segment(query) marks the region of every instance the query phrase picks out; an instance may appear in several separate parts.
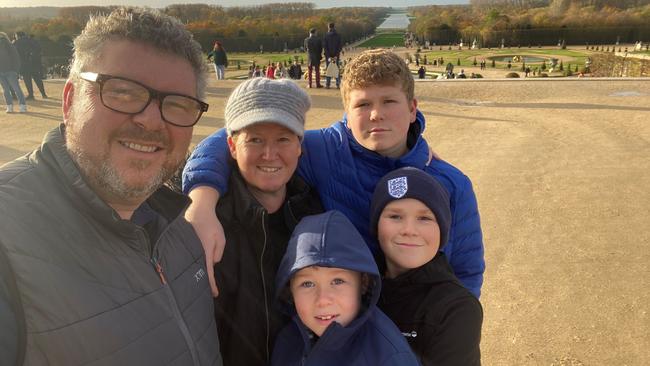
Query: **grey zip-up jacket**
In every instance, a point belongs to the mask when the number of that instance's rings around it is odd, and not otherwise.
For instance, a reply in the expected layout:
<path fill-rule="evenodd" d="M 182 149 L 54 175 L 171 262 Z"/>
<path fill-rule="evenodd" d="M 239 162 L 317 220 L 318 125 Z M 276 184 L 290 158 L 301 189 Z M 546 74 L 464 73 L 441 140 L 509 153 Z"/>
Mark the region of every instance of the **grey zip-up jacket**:
<path fill-rule="evenodd" d="M 159 223 L 158 238 L 149 238 L 148 230 L 127 220 L 123 220 L 90 189 L 65 149 L 62 125 L 47 134 L 41 148 L 0 168 L 0 326 L 0 365 L 139 365 L 222 365 L 203 250 L 197 236 L 182 215 L 189 201 L 165 188 L 158 189 L 147 201 Z"/>

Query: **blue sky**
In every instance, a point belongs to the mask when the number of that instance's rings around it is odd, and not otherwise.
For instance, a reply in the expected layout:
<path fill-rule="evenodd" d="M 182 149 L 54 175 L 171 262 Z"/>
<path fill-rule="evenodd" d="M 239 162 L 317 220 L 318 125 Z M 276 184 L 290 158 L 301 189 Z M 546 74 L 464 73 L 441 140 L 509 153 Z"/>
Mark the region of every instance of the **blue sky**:
<path fill-rule="evenodd" d="M 214 1 L 206 0 L 187 1 L 179 0 L 106 0 L 101 2 L 89 0 L 0 0 L 0 7 L 33 6 L 70 6 L 93 5 L 136 5 L 156 7 L 163 7 L 171 4 L 186 3 L 199 3 L 216 4 L 224 6 L 244 6 L 278 2 L 288 2 L 290 1 L 231 0 Z M 314 0 L 305 2 L 313 2 L 318 8 L 331 7 L 360 6 L 385 6 L 400 7 L 428 5 L 468 4 L 470 0 L 390 0 L 386 1 L 370 0 Z"/>

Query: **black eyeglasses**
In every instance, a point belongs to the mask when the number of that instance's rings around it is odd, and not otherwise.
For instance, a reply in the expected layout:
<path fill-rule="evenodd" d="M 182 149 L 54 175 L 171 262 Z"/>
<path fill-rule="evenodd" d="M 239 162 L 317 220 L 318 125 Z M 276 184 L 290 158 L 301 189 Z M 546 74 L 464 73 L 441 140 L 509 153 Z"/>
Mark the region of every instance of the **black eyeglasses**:
<path fill-rule="evenodd" d="M 209 105 L 193 97 L 181 94 L 161 92 L 151 88 L 136 81 L 121 77 L 91 72 L 81 72 L 80 77 L 86 81 L 98 83 L 100 87 L 100 98 L 104 106 L 114 111 L 127 114 L 138 114 L 145 110 L 153 99 L 157 100 L 162 119 L 168 123 L 181 127 L 190 127 L 196 124 L 203 113 L 208 110 Z"/>

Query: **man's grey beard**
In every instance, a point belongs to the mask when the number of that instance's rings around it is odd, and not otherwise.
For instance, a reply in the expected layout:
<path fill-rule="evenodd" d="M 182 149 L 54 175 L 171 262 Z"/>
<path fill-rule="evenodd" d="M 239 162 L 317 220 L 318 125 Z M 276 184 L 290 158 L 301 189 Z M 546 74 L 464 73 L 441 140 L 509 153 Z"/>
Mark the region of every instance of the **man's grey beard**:
<path fill-rule="evenodd" d="M 98 195 L 104 199 L 115 199 L 129 201 L 144 201 L 174 175 L 183 161 L 182 155 L 177 161 L 169 161 L 161 167 L 160 171 L 145 184 L 130 185 L 124 180 L 119 171 L 112 165 L 108 148 L 96 155 L 86 153 L 81 142 L 81 126 L 76 124 L 76 116 L 79 112 L 76 108 L 72 108 L 69 121 L 65 131 L 65 137 L 67 149 L 73 159 L 77 164 L 83 177 Z M 121 134 L 129 136 L 136 136 L 145 141 L 156 141 L 161 143 L 165 146 L 171 146 L 169 137 L 159 132 L 147 132 L 133 125 L 127 125 L 119 131 L 115 131 L 108 137 L 109 141 Z M 149 163 L 145 161 L 134 160 L 130 162 L 132 168 L 140 170 L 145 169 Z"/>
<path fill-rule="evenodd" d="M 82 174 L 92 188 L 107 193 L 113 197 L 128 200 L 145 200 L 176 172 L 176 168 L 170 170 L 168 166 L 163 166 L 158 174 L 145 184 L 137 185 L 129 185 L 124 180 L 116 169 L 110 163 L 110 159 L 104 159 L 98 164 L 75 145 L 68 147 L 70 153 L 75 161 L 78 165 Z M 146 163 L 144 164 L 140 163 L 142 169 L 146 168 Z M 138 163 L 134 161 L 132 164 L 137 167 Z"/>

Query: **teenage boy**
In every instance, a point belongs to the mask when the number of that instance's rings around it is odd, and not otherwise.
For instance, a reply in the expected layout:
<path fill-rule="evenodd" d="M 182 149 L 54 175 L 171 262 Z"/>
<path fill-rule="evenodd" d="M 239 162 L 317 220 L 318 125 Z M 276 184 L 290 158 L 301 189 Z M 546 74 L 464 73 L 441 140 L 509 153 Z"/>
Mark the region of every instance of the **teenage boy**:
<path fill-rule="evenodd" d="M 305 217 L 295 228 L 280 266 L 276 279 L 277 296 L 284 311 L 292 317 L 292 321 L 280 332 L 274 348 L 271 365 L 356 365 L 383 365 L 416 366 L 418 363 L 408 344 L 395 325 L 376 305 L 380 295 L 381 283 L 378 269 L 373 257 L 363 239 L 345 216 L 338 211 L 330 211 L 323 214 Z"/>
<path fill-rule="evenodd" d="M 449 235 L 451 216 L 448 193 L 433 177 L 416 168 L 406 167 L 395 170 L 383 177 L 378 184 L 373 195 L 370 212 L 370 231 L 376 235 L 385 258 L 383 285 L 379 306 L 398 327 L 406 337 L 422 366 L 445 365 L 480 366 L 480 342 L 483 313 L 479 302 L 455 277 L 441 249 L 445 246 Z"/>
<path fill-rule="evenodd" d="M 307 183 L 317 189 L 325 210 L 338 210 L 345 214 L 359 231 L 374 254 L 381 255 L 376 239 L 370 235 L 368 223 L 371 196 L 376 184 L 386 173 L 403 166 L 413 166 L 437 178 L 449 193 L 452 217 L 449 241 L 444 251 L 456 275 L 478 299 L 483 279 L 484 266 L 482 235 L 476 198 L 469 178 L 452 165 L 442 160 L 429 158 L 429 147 L 421 135 L 425 127 L 425 118 L 417 109 L 417 102 L 414 96 L 414 80 L 405 62 L 398 55 L 386 50 L 374 50 L 364 52 L 352 60 L 345 68 L 341 92 L 346 114 L 342 120 L 327 128 L 305 132 L 302 154 L 297 172 Z M 226 130 L 220 130 L 203 141 L 192 154 L 183 172 L 183 189 L 194 201 L 185 216 L 193 224 L 204 244 L 207 256 L 217 262 L 225 244 L 221 227 L 214 214 L 214 207 L 220 195 L 226 191 L 229 173 Z M 273 170 L 265 169 L 270 174 L 275 174 Z"/>

